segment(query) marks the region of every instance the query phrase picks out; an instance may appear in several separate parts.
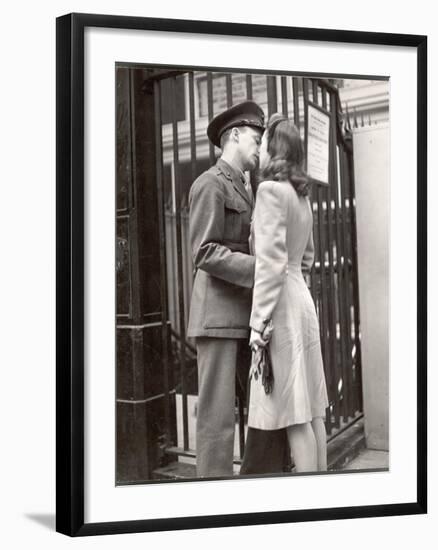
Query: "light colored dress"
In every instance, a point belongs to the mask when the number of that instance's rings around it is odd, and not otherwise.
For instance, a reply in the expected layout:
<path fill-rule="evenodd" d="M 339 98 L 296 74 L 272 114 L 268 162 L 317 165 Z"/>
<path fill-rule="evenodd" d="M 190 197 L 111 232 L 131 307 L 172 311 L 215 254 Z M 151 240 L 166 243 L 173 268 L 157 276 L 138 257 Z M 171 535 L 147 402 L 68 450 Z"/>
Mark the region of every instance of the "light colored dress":
<path fill-rule="evenodd" d="M 319 325 L 313 300 L 304 278 L 303 271 L 310 270 L 314 258 L 312 228 L 313 224 L 311 207 L 308 197 L 299 196 L 289 182 L 264 181 L 258 188 L 253 223 L 252 244 L 256 257 L 255 280 L 250 326 L 261 332 L 267 321 L 272 319 L 273 327 L 270 349 L 274 378 L 272 393 L 266 394 L 260 378 L 250 377 L 250 403 L 248 415 L 248 426 L 256 429 L 272 430 L 310 421 L 315 417 L 324 417 L 328 401 L 321 351 Z"/>

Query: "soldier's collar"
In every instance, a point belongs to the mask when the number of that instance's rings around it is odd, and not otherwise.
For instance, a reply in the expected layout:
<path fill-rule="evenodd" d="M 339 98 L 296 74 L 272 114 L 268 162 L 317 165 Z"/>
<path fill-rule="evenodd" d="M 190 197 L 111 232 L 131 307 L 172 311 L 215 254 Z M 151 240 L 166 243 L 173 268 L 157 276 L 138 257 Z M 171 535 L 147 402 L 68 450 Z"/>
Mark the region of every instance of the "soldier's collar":
<path fill-rule="evenodd" d="M 216 166 L 219 172 L 221 172 L 225 177 L 231 181 L 233 181 L 233 179 L 245 182 L 245 177 L 242 171 L 233 167 L 228 163 L 221 158 L 217 160 Z"/>

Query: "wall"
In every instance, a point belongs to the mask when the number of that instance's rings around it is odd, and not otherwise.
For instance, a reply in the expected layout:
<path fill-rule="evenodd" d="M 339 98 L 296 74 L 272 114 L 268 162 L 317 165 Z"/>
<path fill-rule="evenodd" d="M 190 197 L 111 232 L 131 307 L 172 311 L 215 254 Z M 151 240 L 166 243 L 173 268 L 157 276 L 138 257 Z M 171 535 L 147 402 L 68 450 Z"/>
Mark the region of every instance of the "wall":
<path fill-rule="evenodd" d="M 361 329 L 362 370 L 365 423 L 365 431 L 367 447 L 373 449 L 388 450 L 389 366 L 389 287 L 389 191 L 390 185 L 389 162 L 389 125 L 381 125 L 360 128 L 353 131 L 354 164 L 356 193 L 357 236 L 359 284 L 359 294 Z"/>

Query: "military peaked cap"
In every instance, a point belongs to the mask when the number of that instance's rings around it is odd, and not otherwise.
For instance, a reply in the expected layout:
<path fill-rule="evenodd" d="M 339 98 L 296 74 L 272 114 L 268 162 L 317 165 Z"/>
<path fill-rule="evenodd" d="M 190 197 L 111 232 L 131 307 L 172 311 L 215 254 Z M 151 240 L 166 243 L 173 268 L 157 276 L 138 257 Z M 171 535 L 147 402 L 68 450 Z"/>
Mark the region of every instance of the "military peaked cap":
<path fill-rule="evenodd" d="M 248 126 L 264 130 L 264 114 L 262 109 L 254 101 L 248 100 L 247 101 L 237 104 L 216 116 L 209 124 L 207 130 L 208 137 L 213 144 L 220 148 L 220 138 L 224 131 L 233 127 Z"/>

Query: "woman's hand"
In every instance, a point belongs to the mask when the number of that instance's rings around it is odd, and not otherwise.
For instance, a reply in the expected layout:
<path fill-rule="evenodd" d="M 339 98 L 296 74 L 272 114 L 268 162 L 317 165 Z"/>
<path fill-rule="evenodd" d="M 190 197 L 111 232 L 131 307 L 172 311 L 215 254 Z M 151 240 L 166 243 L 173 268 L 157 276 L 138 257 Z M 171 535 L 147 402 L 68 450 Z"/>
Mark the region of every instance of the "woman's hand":
<path fill-rule="evenodd" d="M 268 340 L 264 339 L 262 334 L 256 330 L 252 329 L 251 331 L 249 344 L 251 348 L 252 349 L 256 351 L 258 348 L 263 347 L 268 343 Z"/>

